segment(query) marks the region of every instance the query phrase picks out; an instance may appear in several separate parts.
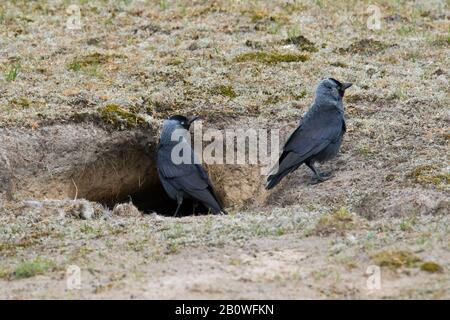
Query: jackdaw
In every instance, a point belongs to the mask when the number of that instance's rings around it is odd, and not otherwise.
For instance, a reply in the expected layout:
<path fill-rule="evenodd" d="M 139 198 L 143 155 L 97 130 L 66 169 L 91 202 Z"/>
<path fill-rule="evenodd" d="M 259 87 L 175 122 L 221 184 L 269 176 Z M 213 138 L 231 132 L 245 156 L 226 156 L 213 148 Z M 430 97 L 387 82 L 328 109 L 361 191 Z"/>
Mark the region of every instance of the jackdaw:
<path fill-rule="evenodd" d="M 188 134 L 189 126 L 199 117 L 194 117 L 189 119 L 183 116 L 175 115 L 164 121 L 160 136 L 160 140 L 157 152 L 157 157 L 156 162 L 158 174 L 161 182 L 166 192 L 170 198 L 177 201 L 177 208 L 173 216 L 177 216 L 179 210 L 184 199 L 189 198 L 195 201 L 199 201 L 208 208 L 215 214 L 222 213 L 227 214 L 216 194 L 207 173 L 197 160 L 196 156 L 186 138 L 183 134 Z M 182 161 L 173 159 L 172 151 L 178 145 L 174 155 L 189 161 Z M 172 135 L 178 130 L 180 140 L 172 141 Z M 184 152 L 188 152 L 187 156 Z"/>
<path fill-rule="evenodd" d="M 332 173 L 328 172 L 321 173 L 314 165 L 315 162 L 323 162 L 334 158 L 338 153 L 346 127 L 344 116 L 344 108 L 342 100 L 344 95 L 345 90 L 352 86 L 352 83 L 342 83 L 335 79 L 331 78 L 327 78 L 322 80 L 318 85 L 314 102 L 299 124 L 296 130 L 290 135 L 283 148 L 283 151 L 276 165 L 269 174 L 266 184 L 266 189 L 271 189 L 281 181 L 284 176 L 297 169 L 300 165 L 304 163 L 313 171 L 314 175 L 312 182 L 315 183 L 326 181 Z"/>

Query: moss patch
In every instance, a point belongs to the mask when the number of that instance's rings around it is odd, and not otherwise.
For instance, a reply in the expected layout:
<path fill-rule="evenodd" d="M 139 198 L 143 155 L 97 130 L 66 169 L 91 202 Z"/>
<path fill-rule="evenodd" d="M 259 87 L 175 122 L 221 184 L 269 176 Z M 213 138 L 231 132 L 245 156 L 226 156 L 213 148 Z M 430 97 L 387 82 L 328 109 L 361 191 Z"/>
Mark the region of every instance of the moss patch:
<path fill-rule="evenodd" d="M 339 53 L 344 54 L 348 53 L 357 54 L 372 55 L 380 52 L 384 50 L 390 46 L 378 40 L 366 39 L 362 39 L 353 43 L 348 47 L 339 49 Z"/>
<path fill-rule="evenodd" d="M 307 55 L 303 54 L 289 53 L 271 52 L 257 51 L 249 52 L 239 55 L 234 58 L 234 62 L 242 63 L 243 62 L 253 62 L 251 61 L 258 62 L 268 64 L 275 64 L 281 62 L 303 62 L 308 60 L 309 58 Z"/>
<path fill-rule="evenodd" d="M 272 105 L 276 104 L 281 101 L 281 97 L 275 94 L 270 96 L 264 101 L 265 106 L 266 105 Z"/>
<path fill-rule="evenodd" d="M 285 39 L 281 41 L 281 44 L 286 45 L 292 44 L 297 46 L 300 50 L 305 51 L 311 52 L 315 52 L 318 50 L 317 49 L 313 42 L 312 42 L 308 39 L 302 35 L 295 35 L 297 36 L 292 36 Z"/>
<path fill-rule="evenodd" d="M 355 216 L 345 208 L 340 208 L 332 213 L 321 217 L 318 221 L 315 226 L 314 232 L 316 235 L 325 236 L 336 233 L 342 235 L 347 231 L 354 229 L 355 225 Z"/>
<path fill-rule="evenodd" d="M 367 144 L 362 143 L 358 145 L 357 150 L 359 154 L 365 157 L 368 157 L 374 154 L 375 154 L 375 150 L 374 150 Z"/>
<path fill-rule="evenodd" d="M 420 267 L 421 270 L 424 271 L 431 273 L 442 273 L 443 271 L 443 267 L 440 265 L 434 262 L 430 261 L 425 261 Z"/>
<path fill-rule="evenodd" d="M 236 93 L 231 85 L 220 85 L 213 87 L 210 92 L 212 93 L 212 94 L 225 96 L 230 98 L 233 99 L 236 97 L 237 97 L 237 93 Z"/>
<path fill-rule="evenodd" d="M 30 102 L 27 98 L 23 97 L 22 97 L 18 99 L 12 99 L 11 98 L 10 103 L 13 107 L 26 108 L 30 107 Z"/>
<path fill-rule="evenodd" d="M 84 56 L 75 58 L 74 60 L 67 65 L 67 69 L 75 72 L 80 71 L 88 72 L 92 73 L 95 72 L 96 68 L 101 65 L 105 64 L 112 61 L 113 59 L 123 57 L 119 55 L 111 55 L 103 54 L 96 52 Z"/>
<path fill-rule="evenodd" d="M 182 58 L 176 57 L 172 57 L 168 59 L 167 58 L 166 64 L 172 66 L 177 66 L 183 64 L 185 62 Z"/>
<path fill-rule="evenodd" d="M 289 17 L 281 13 L 275 13 L 268 10 L 264 8 L 257 8 L 252 8 L 247 10 L 243 10 L 242 13 L 249 15 L 252 23 L 267 23 L 271 22 L 286 23 L 289 21 Z"/>
<path fill-rule="evenodd" d="M 104 122 L 112 125 L 117 128 L 122 130 L 132 128 L 144 124 L 145 120 L 140 116 L 124 109 L 124 108 L 114 104 L 108 104 L 98 110 L 101 118 Z"/>
<path fill-rule="evenodd" d="M 7 279 L 11 276 L 12 272 L 12 270 L 10 270 L 10 269 L 6 267 L 0 266 L 0 279 Z"/>
<path fill-rule="evenodd" d="M 27 261 L 20 264 L 16 267 L 11 275 L 13 278 L 18 279 L 27 278 L 46 273 L 55 269 L 55 263 L 47 259 L 39 257 L 33 260 Z"/>
<path fill-rule="evenodd" d="M 11 255 L 15 254 L 18 248 L 25 248 L 33 246 L 36 243 L 33 241 L 28 241 L 30 242 L 23 241 L 21 241 L 17 243 L 4 242 L 0 242 L 0 253 L 3 255 Z"/>
<path fill-rule="evenodd" d="M 436 165 L 427 164 L 421 165 L 415 168 L 409 173 L 408 173 L 407 177 L 416 183 L 424 185 L 432 185 L 440 187 L 448 188 L 450 184 L 450 173 L 446 172 L 447 173 L 439 172 L 438 173 L 439 169 Z"/>
<path fill-rule="evenodd" d="M 387 267 L 394 270 L 403 267 L 412 267 L 416 266 L 420 261 L 421 263 L 421 258 L 417 257 L 413 252 L 402 250 L 389 250 L 387 251 L 383 251 L 376 253 L 372 255 L 372 259 L 374 263 L 381 267 Z"/>

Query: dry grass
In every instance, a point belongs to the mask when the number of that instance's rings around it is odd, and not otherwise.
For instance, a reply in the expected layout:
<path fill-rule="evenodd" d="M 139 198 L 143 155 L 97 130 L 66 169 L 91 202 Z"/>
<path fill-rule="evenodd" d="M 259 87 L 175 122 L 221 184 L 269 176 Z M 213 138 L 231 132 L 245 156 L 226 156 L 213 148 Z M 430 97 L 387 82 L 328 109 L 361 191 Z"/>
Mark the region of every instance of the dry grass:
<path fill-rule="evenodd" d="M 260 193 L 263 178 L 249 169 L 208 167 L 219 184 L 217 188 L 237 205 L 228 217 L 189 217 L 176 219 L 122 212 L 110 218 L 84 221 L 57 215 L 58 209 L 32 214 L 16 203 L 0 202 L 0 296 L 9 298 L 68 297 L 62 282 L 66 265 L 79 264 L 86 277 L 81 297 L 131 297 L 125 292 L 134 292 L 137 297 L 147 297 L 142 285 L 150 280 L 161 287 L 148 290 L 156 296 L 170 297 L 173 292 L 196 298 L 265 298 L 269 297 L 368 298 L 363 275 L 368 265 L 375 263 L 397 270 L 383 279 L 384 287 L 375 298 L 422 297 L 448 298 L 449 238 L 448 120 L 449 92 L 448 88 L 449 38 L 448 7 L 431 6 L 429 1 L 376 1 L 382 13 L 381 30 L 367 29 L 367 3 L 356 1 L 90 1 L 80 1 L 82 30 L 66 30 L 67 3 L 42 1 L 2 1 L 0 5 L 0 130 L 26 128 L 32 132 L 51 123 L 101 121 L 117 132 L 141 125 L 149 115 L 157 121 L 175 113 L 200 115 L 209 127 L 250 126 L 281 128 L 286 133 L 293 128 L 311 103 L 318 80 L 330 76 L 355 83 L 345 100 L 348 129 L 340 157 L 332 163 L 335 176 L 324 184 L 307 186 L 308 174 L 302 167 L 272 193 Z M 194 281 L 186 272 L 194 263 L 201 272 Z M 36 253 L 52 262 L 51 266 L 36 260 Z M 401 243 L 402 250 L 390 249 Z M 14 269 L 21 279 L 14 278 Z"/>

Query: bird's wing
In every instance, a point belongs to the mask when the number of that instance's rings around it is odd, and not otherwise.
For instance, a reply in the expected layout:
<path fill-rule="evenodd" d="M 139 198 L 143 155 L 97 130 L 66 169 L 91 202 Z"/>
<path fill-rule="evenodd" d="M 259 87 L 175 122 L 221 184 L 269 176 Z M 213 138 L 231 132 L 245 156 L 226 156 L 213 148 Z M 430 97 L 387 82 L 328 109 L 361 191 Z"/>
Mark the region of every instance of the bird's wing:
<path fill-rule="evenodd" d="M 343 119 L 334 114 L 328 115 L 326 114 L 322 116 L 318 115 L 315 117 L 311 117 L 306 121 L 302 122 L 298 128 L 291 134 L 284 146 L 282 155 L 280 156 L 278 173 L 280 172 L 297 165 L 301 163 L 311 156 L 318 153 L 328 146 L 328 144 L 339 138 L 344 127 Z"/>
<path fill-rule="evenodd" d="M 158 171 L 164 178 L 169 179 L 179 179 L 180 181 L 184 180 L 184 185 L 197 189 L 203 189 L 207 188 L 210 183 L 208 176 L 205 170 L 198 164 L 194 163 L 195 157 L 193 150 L 189 148 L 188 150 L 191 152 L 191 163 L 185 163 L 175 164 L 171 158 L 172 146 L 162 146 L 158 151 L 157 165 Z M 183 179 L 188 177 L 190 179 Z"/>
<path fill-rule="evenodd" d="M 207 173 L 201 165 L 196 163 L 191 163 L 187 164 L 183 163 L 179 164 L 174 164 L 170 157 L 170 152 L 171 148 L 166 148 L 166 150 L 161 150 L 157 165 L 159 174 L 165 179 L 167 183 L 171 184 L 175 189 L 184 191 L 186 194 L 195 199 L 203 202 L 216 211 L 221 211 L 222 207 L 215 193 L 211 182 Z M 191 160 L 193 161 L 195 156 L 191 150 L 192 157 Z"/>

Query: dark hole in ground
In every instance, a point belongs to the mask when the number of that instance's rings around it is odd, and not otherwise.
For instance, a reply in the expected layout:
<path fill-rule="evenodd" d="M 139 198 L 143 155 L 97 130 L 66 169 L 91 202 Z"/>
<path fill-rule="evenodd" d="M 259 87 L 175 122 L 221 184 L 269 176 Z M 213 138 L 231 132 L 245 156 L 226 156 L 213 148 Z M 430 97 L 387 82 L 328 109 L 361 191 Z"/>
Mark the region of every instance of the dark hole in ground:
<path fill-rule="evenodd" d="M 177 203 L 168 196 L 160 183 L 156 183 L 146 187 L 135 193 L 126 196 L 119 199 L 119 201 L 107 201 L 105 204 L 112 209 L 116 204 L 131 201 L 142 212 L 148 214 L 156 212 L 157 214 L 165 216 L 173 216 L 177 207 Z M 208 209 L 202 203 L 189 199 L 185 199 L 179 211 L 177 216 L 182 217 L 180 216 L 199 215 L 208 214 Z"/>
<path fill-rule="evenodd" d="M 173 216 L 177 207 L 177 202 L 169 197 L 164 190 L 160 183 L 149 190 L 140 192 L 131 196 L 134 204 L 137 208 L 145 213 L 150 213 L 154 212 L 166 216 Z M 179 211 L 177 216 L 182 216 L 206 214 L 208 213 L 208 209 L 202 204 L 191 199 L 185 199 Z"/>

